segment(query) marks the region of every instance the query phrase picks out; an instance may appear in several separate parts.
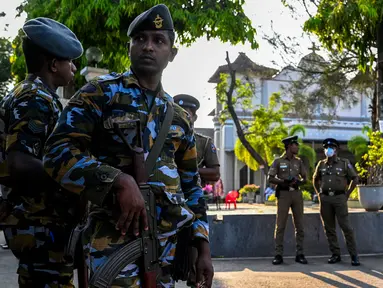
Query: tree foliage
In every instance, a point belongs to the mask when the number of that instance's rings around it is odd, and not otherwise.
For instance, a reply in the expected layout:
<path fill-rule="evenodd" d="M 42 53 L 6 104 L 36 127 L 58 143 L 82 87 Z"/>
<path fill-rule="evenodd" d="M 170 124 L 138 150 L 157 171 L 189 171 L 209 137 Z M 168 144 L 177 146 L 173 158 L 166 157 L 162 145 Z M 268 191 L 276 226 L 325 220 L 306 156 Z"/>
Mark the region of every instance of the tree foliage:
<path fill-rule="evenodd" d="M 365 137 L 361 136 L 354 136 L 349 140 L 347 144 L 348 150 L 350 150 L 353 154 L 354 155 L 357 162 L 361 162 L 363 160 L 362 158 L 368 151 L 368 141 Z M 363 132 L 367 135 L 371 134 L 372 130 L 372 129 L 368 127 L 364 127 Z"/>
<path fill-rule="evenodd" d="M 317 12 L 305 22 L 304 29 L 317 35 L 322 45 L 329 50 L 348 51 L 353 51 L 358 58 L 358 68 L 365 72 L 368 67 L 373 67 L 376 60 L 376 56 L 377 34 L 377 26 L 383 15 L 383 2 L 379 1 L 355 0 L 351 1 L 331 0 L 316 0 L 315 3 L 317 7 Z"/>
<path fill-rule="evenodd" d="M 298 79 L 294 79 L 292 86 L 284 85 L 284 92 L 294 95 L 292 101 L 297 115 L 307 121 L 317 118 L 326 119 L 330 122 L 337 117 L 337 109 L 351 107 L 356 104 L 358 100 L 356 96 L 363 95 L 371 99 L 369 109 L 371 113 L 371 122 L 374 130 L 378 129 L 378 106 L 376 84 L 377 77 L 375 64 L 366 59 L 373 59 L 375 43 L 371 46 L 371 40 L 359 36 L 364 33 L 363 29 L 371 29 L 363 21 L 362 17 L 355 9 L 356 2 L 363 6 L 363 2 L 368 2 L 368 8 L 380 5 L 365 0 L 355 1 L 313 0 L 280 0 L 291 12 L 292 17 L 307 19 L 303 27 L 301 38 L 282 35 L 272 28 L 273 34 L 263 36 L 281 55 L 282 62 L 276 63 L 281 67 L 291 66 L 302 76 Z M 324 49 L 320 53 L 326 60 L 318 58 L 318 63 L 313 63 L 315 68 L 322 65 L 320 71 L 309 67 L 297 67 L 292 60 L 306 55 L 302 53 L 302 36 L 310 37 L 314 42 L 318 39 Z M 348 6 L 341 16 L 337 9 L 344 6 Z M 323 87 L 323 89 L 314 89 L 310 87 Z M 347 41 L 348 45 L 342 45 L 343 41 Z M 369 56 L 360 57 L 361 53 Z M 354 11 L 348 14 L 348 9 Z M 354 24 L 356 29 L 350 29 Z M 367 34 L 372 35 L 370 30 Z"/>
<path fill-rule="evenodd" d="M 28 19 L 41 16 L 53 18 L 63 23 L 75 32 L 85 49 L 91 46 L 98 46 L 104 52 L 104 59 L 99 66 L 113 71 L 122 72 L 130 65 L 127 53 L 127 44 L 129 40 L 127 36 L 127 31 L 130 24 L 135 17 L 144 11 L 160 2 L 156 0 L 139 1 L 127 0 L 99 0 L 95 1 L 83 0 L 25 0 L 18 9 L 19 13 L 26 11 Z M 257 31 L 253 27 L 250 20 L 243 11 L 244 0 L 224 0 L 220 1 L 210 0 L 201 1 L 179 0 L 173 1 L 165 0 L 161 2 L 168 6 L 172 14 L 179 44 L 188 45 L 203 36 L 209 38 L 217 38 L 224 42 L 234 44 L 249 42 L 254 49 L 258 47 L 255 37 Z M 14 43 L 16 47 L 16 60 L 13 66 L 13 71 L 17 82 L 25 76 L 25 66 L 20 46 L 20 33 Z M 83 67 L 87 64 L 84 56 L 74 63 L 79 67 Z"/>
<path fill-rule="evenodd" d="M 284 114 L 291 108 L 288 104 L 282 101 L 280 94 L 275 93 L 270 98 L 268 107 L 259 104 L 252 113 L 253 120 L 248 127 L 245 132 L 245 136 L 247 140 L 257 153 L 259 153 L 269 167 L 274 159 L 274 155 L 283 149 L 284 146 L 281 140 L 288 135 L 288 130 L 283 121 Z M 248 166 L 251 170 L 258 170 L 260 165 L 252 156 L 245 147 L 240 140 L 237 140 L 234 151 L 237 158 Z"/>
<path fill-rule="evenodd" d="M 11 63 L 12 45 L 10 41 L 6 38 L 0 38 L 0 98 L 4 97 L 7 92 L 8 88 L 6 87 L 10 84 L 11 76 Z"/>

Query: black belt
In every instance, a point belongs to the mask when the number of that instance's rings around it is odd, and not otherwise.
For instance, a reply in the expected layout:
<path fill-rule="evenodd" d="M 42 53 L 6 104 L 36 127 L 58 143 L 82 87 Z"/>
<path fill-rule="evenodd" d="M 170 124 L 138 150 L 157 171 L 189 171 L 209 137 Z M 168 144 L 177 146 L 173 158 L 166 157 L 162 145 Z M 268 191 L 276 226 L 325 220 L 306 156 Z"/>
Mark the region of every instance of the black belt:
<path fill-rule="evenodd" d="M 320 193 L 328 196 L 340 195 L 345 194 L 345 191 L 343 190 L 336 190 L 334 191 L 331 190 L 327 191 L 323 191 Z"/>

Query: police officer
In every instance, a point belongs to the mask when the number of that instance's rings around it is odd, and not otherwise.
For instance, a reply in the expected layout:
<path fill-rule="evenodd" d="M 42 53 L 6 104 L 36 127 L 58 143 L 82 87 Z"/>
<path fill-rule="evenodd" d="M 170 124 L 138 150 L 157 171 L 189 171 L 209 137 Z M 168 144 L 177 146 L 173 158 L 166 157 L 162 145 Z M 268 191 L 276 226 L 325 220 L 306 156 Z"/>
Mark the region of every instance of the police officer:
<path fill-rule="evenodd" d="M 282 140 L 285 146 L 286 151 L 281 157 L 274 160 L 268 174 L 269 182 L 277 185 L 276 193 L 277 199 L 277 211 L 275 235 L 275 257 L 273 261 L 273 265 L 278 265 L 283 263 L 283 241 L 285 229 L 289 211 L 291 206 L 294 221 L 296 240 L 296 257 L 295 261 L 302 264 L 308 264 L 303 252 L 304 229 L 303 218 L 303 199 L 302 194 L 298 187 L 306 181 L 306 172 L 302 160 L 296 156 L 299 150 L 298 136 L 292 136 Z"/>
<path fill-rule="evenodd" d="M 337 152 L 339 148 L 339 142 L 331 137 L 323 141 L 324 152 L 326 156 L 326 159 L 319 161 L 313 176 L 313 184 L 315 189 L 319 196 L 320 202 L 320 212 L 324 228 L 332 255 L 327 262 L 333 264 L 341 261 L 340 251 L 336 231 L 336 225 L 335 218 L 336 218 L 343 232 L 346 242 L 348 250 L 351 256 L 351 262 L 354 267 L 360 265 L 357 253 L 353 230 L 350 225 L 348 215 L 348 210 L 347 201 L 351 193 L 355 188 L 358 183 L 358 178 L 357 174 L 349 160 L 337 157 Z M 351 181 L 350 185 L 347 184 Z"/>
<path fill-rule="evenodd" d="M 216 148 L 211 138 L 195 132 L 196 141 L 198 170 L 201 178 L 201 184 L 203 188 L 207 183 L 213 183 L 217 182 L 220 178 L 220 167 Z M 200 107 L 199 101 L 194 97 L 190 95 L 184 94 L 180 94 L 173 97 L 174 101 L 188 112 L 191 117 L 192 122 L 193 126 L 197 118 L 197 111 Z M 192 287 L 196 287 L 196 279 L 195 262 L 197 258 L 197 254 L 194 248 L 193 253 L 191 259 L 191 269 L 187 283 L 188 286 Z M 217 196 L 216 201 L 220 200 Z M 218 208 L 218 202 L 217 203 Z"/>
<path fill-rule="evenodd" d="M 20 287 L 72 287 L 73 267 L 64 257 L 64 249 L 70 234 L 70 229 L 67 225 L 67 217 L 59 212 L 52 197 L 55 184 L 44 170 L 42 160 L 43 148 L 46 140 L 53 129 L 62 110 L 62 106 L 56 93 L 58 87 L 67 85 L 73 80 L 76 68 L 72 61 L 82 55 L 84 49 L 74 33 L 67 26 L 48 18 L 36 18 L 26 22 L 23 27 L 24 35 L 22 46 L 28 73 L 26 79 L 18 84 L 4 100 L 2 104 L 5 120 L 7 162 L 11 181 L 12 190 L 8 196 L 16 205 L 11 214 L 5 221 L 6 228 L 5 232 L 10 248 L 19 260 L 18 274 Z M 63 207 L 64 212 L 68 212 L 68 208 Z"/>
<path fill-rule="evenodd" d="M 220 177 L 219 162 L 216 148 L 211 138 L 195 132 L 197 151 L 197 155 L 198 171 L 200 175 L 201 179 L 201 184 L 203 188 L 207 183 L 214 183 L 218 181 Z M 200 107 L 199 101 L 194 97 L 190 95 L 184 94 L 179 94 L 173 98 L 175 102 L 183 108 L 190 114 L 193 126 L 197 118 L 197 111 Z"/>
<path fill-rule="evenodd" d="M 210 252 L 208 223 L 202 190 L 199 184 L 195 138 L 189 115 L 179 105 L 173 104 L 173 98 L 164 91 L 161 83 L 163 71 L 176 56 L 177 50 L 174 46 L 175 34 L 172 18 L 166 5 L 159 4 L 144 12 L 134 19 L 128 28 L 129 44 L 130 69 L 123 73 L 113 73 L 99 77 L 82 87 L 71 99 L 61 115 L 57 125 L 47 142 L 44 163 L 47 172 L 62 186 L 72 193 L 82 195 L 93 204 L 89 225 L 84 233 L 85 246 L 88 250 L 86 254 L 91 274 L 104 265 L 109 257 L 120 253 L 120 248 L 129 244 L 144 229 L 148 229 L 145 202 L 133 176 L 132 151 L 126 147 L 140 145 L 146 155 L 150 155 L 151 150 L 160 132 L 168 108 L 174 106 L 174 114 L 170 129 L 148 182 L 156 198 L 158 250 L 160 257 L 159 262 L 162 268 L 157 277 L 157 287 L 175 287 L 172 275 L 178 232 L 187 227 L 191 227 L 193 244 L 198 250 L 197 271 L 197 281 L 209 288 L 212 284 L 213 270 Z M 140 287 L 142 283 L 142 261 L 138 261 L 123 268 L 112 284 L 113 287 Z M 116 208 L 114 203 L 118 204 L 121 212 L 117 220 L 113 216 Z M 139 120 L 142 133 L 137 133 L 137 123 L 135 119 Z"/>

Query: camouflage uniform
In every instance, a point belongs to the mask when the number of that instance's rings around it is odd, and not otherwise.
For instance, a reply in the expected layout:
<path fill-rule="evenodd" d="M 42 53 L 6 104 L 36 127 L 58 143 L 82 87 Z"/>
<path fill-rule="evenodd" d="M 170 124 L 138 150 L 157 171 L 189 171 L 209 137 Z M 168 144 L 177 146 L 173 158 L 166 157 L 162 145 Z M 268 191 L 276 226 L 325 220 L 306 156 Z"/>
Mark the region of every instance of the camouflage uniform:
<path fill-rule="evenodd" d="M 123 236 L 115 229 L 116 219 L 112 216 L 113 208 L 111 188 L 116 177 L 122 172 L 132 174 L 132 161 L 130 153 L 125 145 L 113 130 L 113 124 L 118 123 L 130 145 L 136 142 L 136 129 L 129 124 L 131 119 L 140 119 L 142 130 L 143 146 L 145 153 L 149 153 L 158 134 L 169 102 L 173 99 L 160 88 L 157 93 L 142 89 L 131 71 L 122 74 L 111 73 L 87 84 L 75 94 L 64 110 L 54 131 L 47 142 L 44 164 L 47 172 L 66 189 L 74 193 L 84 195 L 95 205 L 84 237 L 87 253 L 87 262 L 92 273 L 105 263 L 107 256 L 132 240 L 130 235 Z M 197 169 L 195 138 L 188 115 L 179 105 L 175 105 L 175 112 L 172 124 L 159 158 L 149 179 L 149 183 L 156 197 L 157 205 L 159 252 L 162 268 L 171 265 L 174 258 L 178 232 L 181 228 L 193 225 L 193 236 L 208 240 L 208 224 L 202 190 L 198 183 L 200 178 Z M 123 269 L 113 284 L 113 287 L 139 287 L 139 265 L 133 264 Z M 170 275 L 162 275 L 158 280 L 161 287 L 175 287 Z M 148 101 L 152 96 L 154 100 L 151 110 Z"/>
<path fill-rule="evenodd" d="M 3 223 L 6 228 L 5 233 L 10 248 L 19 260 L 18 274 L 20 287 L 73 287 L 72 281 L 73 271 L 72 265 L 65 260 L 64 253 L 64 248 L 69 236 L 69 229 L 60 219 L 61 215 L 53 208 L 53 201 L 45 191 L 19 191 L 14 188 L 8 197 L 16 204 L 11 215 Z M 17 85 L 13 90 L 4 100 L 4 105 L 7 123 L 6 152 L 15 151 L 20 151 L 42 160 L 42 152 L 45 141 L 52 130 L 62 110 L 62 106 L 55 92 L 48 88 L 38 76 L 28 75 L 26 79 Z"/>

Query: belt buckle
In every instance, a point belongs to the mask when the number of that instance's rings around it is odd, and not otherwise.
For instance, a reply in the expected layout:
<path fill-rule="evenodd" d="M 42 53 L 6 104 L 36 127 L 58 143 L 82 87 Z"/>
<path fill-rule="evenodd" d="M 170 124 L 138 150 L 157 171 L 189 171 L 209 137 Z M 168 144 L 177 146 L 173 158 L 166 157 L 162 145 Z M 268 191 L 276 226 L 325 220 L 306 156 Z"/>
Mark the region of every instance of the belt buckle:
<path fill-rule="evenodd" d="M 331 191 L 327 194 L 329 194 L 329 196 L 334 196 L 335 194 L 335 193 Z"/>

